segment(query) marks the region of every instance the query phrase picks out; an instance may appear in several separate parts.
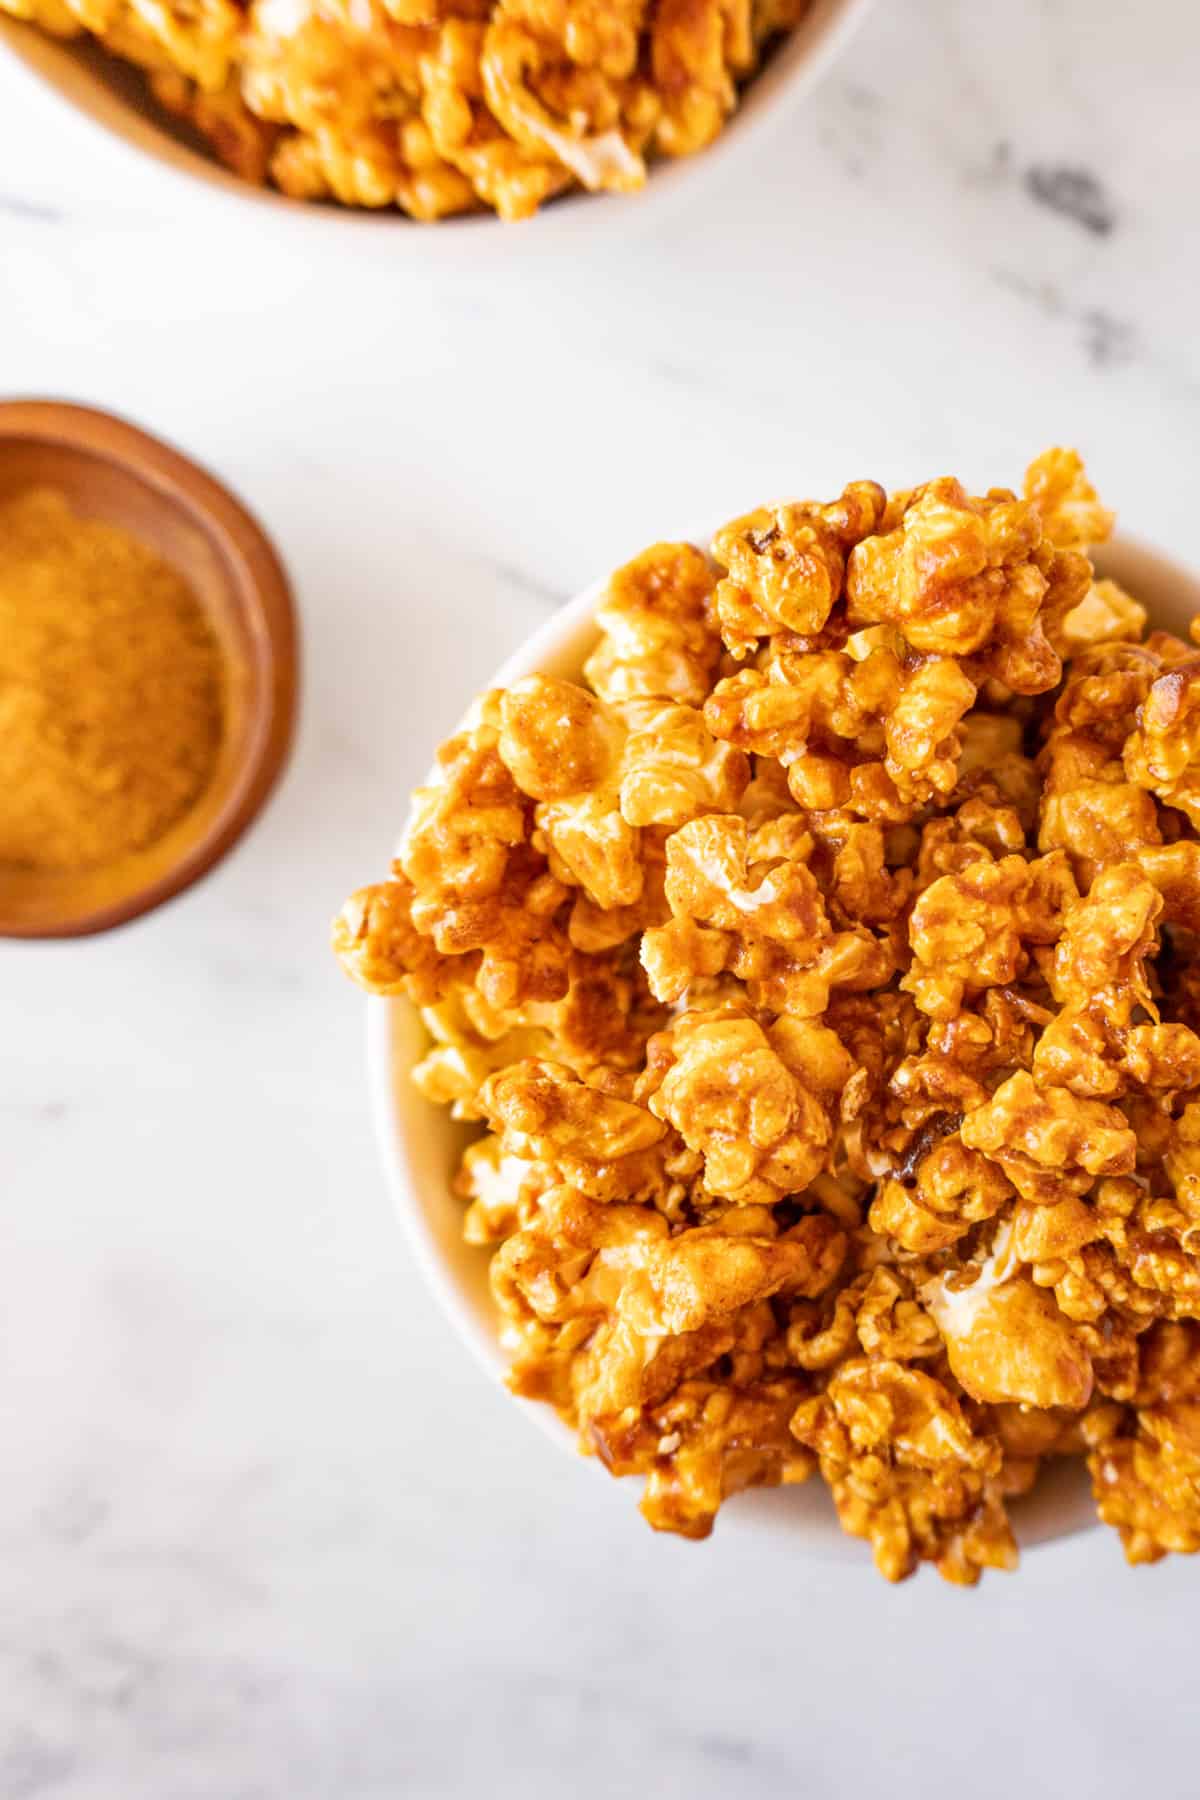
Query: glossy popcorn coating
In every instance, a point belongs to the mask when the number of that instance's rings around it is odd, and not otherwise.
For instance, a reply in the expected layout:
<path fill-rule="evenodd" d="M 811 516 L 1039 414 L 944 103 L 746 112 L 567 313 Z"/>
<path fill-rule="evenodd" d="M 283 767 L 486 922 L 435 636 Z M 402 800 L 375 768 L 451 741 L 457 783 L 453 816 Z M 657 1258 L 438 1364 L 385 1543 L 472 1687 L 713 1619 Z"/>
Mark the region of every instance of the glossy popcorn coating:
<path fill-rule="evenodd" d="M 554 1406 L 612 1473 L 644 1477 L 643 1513 L 655 1528 L 703 1538 L 724 1500 L 746 1488 L 824 1478 L 845 1530 L 868 1541 L 882 1574 L 898 1581 L 926 1561 L 960 1585 L 1017 1561 L 1007 1502 L 1029 1490 L 1047 1457 L 1086 1458 L 1100 1512 L 1136 1563 L 1200 1545 L 1200 653 L 1147 623 L 1140 602 L 1092 572 L 1086 550 L 1112 527 L 1075 453 L 1058 449 L 1031 465 L 1022 496 L 939 479 L 898 495 L 855 481 L 833 502 L 764 506 L 718 532 L 709 558 L 691 545 L 656 544 L 612 577 L 580 682 L 537 674 L 482 697 L 416 794 L 392 877 L 352 896 L 334 928 L 337 954 L 359 985 L 420 1007 L 430 1042 L 415 1081 L 474 1130 L 456 1181 L 469 1242 L 486 1247 L 513 1391 Z M 719 104 L 715 65 L 698 64 L 699 96 L 678 106 L 676 130 Z M 582 13 L 592 52 L 618 65 L 627 42 Z"/>
<path fill-rule="evenodd" d="M 114 55 L 145 71 L 158 102 L 197 129 L 223 164 L 249 183 L 272 183 L 290 197 L 373 209 L 397 207 L 419 222 L 488 209 L 508 220 L 523 219 L 566 189 L 625 192 L 642 188 L 651 159 L 694 154 L 719 135 L 768 48 L 803 19 L 811 0 L 655 0 L 412 0 L 60 0 L 0 0 L 1 8 L 64 39 L 89 33 Z"/>

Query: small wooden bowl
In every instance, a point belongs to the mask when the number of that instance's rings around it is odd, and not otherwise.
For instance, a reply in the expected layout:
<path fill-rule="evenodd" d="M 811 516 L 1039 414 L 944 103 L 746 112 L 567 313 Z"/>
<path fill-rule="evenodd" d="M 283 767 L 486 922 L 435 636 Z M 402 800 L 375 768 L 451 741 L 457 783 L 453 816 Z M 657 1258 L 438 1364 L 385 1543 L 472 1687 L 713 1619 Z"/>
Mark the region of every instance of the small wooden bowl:
<path fill-rule="evenodd" d="M 291 742 L 298 684 L 296 628 L 289 584 L 279 559 L 259 525 L 223 485 L 167 445 L 110 414 L 59 402 L 0 401 L 0 502 L 31 486 L 50 486 L 64 495 L 75 513 L 123 527 L 157 552 L 185 579 L 206 611 L 226 660 L 225 730 L 214 779 L 194 808 L 156 844 L 111 865 L 73 875 L 0 867 L 0 937 L 61 938 L 97 933 L 132 920 L 180 893 L 210 870 L 253 822 L 283 769 Z"/>

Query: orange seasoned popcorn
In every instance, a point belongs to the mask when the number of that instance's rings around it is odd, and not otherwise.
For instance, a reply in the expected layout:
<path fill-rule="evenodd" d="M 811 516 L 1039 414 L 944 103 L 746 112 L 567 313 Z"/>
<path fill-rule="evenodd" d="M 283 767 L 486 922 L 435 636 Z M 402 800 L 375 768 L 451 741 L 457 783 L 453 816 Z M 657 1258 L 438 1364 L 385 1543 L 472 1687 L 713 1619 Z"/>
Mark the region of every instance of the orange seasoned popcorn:
<path fill-rule="evenodd" d="M 643 895 L 644 879 L 639 829 L 658 826 L 675 830 L 696 815 L 735 808 L 751 776 L 746 755 L 711 736 L 701 713 L 685 705 L 647 699 L 608 706 L 574 683 L 536 675 L 518 682 L 499 699 L 498 755 L 523 793 L 535 799 L 533 843 L 546 851 L 551 871 L 602 911 L 634 905 Z"/>
<path fill-rule="evenodd" d="M 787 1028 L 796 1022 L 781 1018 L 771 1035 L 752 1017 L 725 1006 L 711 1010 L 684 1014 L 648 1044 L 646 1070 L 637 1088 L 655 1116 L 671 1124 L 686 1144 L 703 1158 L 701 1176 L 705 1190 L 718 1199 L 775 1204 L 789 1194 L 804 1191 L 825 1165 L 833 1131 L 821 1092 L 830 1099 L 855 1067 L 832 1033 L 825 1034 L 830 1044 L 805 1057 L 806 1044 L 792 1057 Z M 830 1068 L 820 1070 L 823 1049 Z"/>
<path fill-rule="evenodd" d="M 868 931 L 833 931 L 817 880 L 808 864 L 812 839 L 797 813 L 749 832 L 746 821 L 732 814 L 695 819 L 668 839 L 665 893 L 672 915 L 666 924 L 646 930 L 640 951 L 653 994 L 661 1001 L 677 1001 L 697 976 L 715 976 L 728 969 L 745 981 L 749 999 L 776 1012 L 807 1016 L 825 1011 L 833 983 L 848 987 L 883 985 L 892 967 L 886 946 Z"/>
<path fill-rule="evenodd" d="M 649 161 L 698 152 L 718 136 L 765 53 L 804 18 L 811 0 L 777 0 L 765 6 L 739 0 L 518 0 L 0 0 L 0 7 L 60 38 L 92 34 L 112 55 L 144 71 L 155 99 L 206 137 L 217 157 L 246 181 L 272 184 L 293 198 L 372 208 L 396 207 L 421 222 L 490 208 L 506 220 L 523 219 L 566 189 L 625 192 L 643 187 Z"/>
<path fill-rule="evenodd" d="M 613 575 L 596 615 L 602 641 L 584 666 L 585 679 L 603 701 L 612 703 L 655 698 L 701 707 L 710 692 L 724 648 L 716 623 L 713 602 L 716 577 L 706 556 L 692 545 L 663 543 L 651 547 Z"/>
<path fill-rule="evenodd" d="M 869 1542 L 882 1574 L 898 1581 L 926 1561 L 959 1585 L 1017 1560 L 1006 1502 L 1029 1489 L 1045 1456 L 1087 1456 L 1101 1518 L 1116 1527 L 1133 1562 L 1200 1548 L 1200 798 L 1200 652 L 1146 623 L 1138 601 L 1092 575 L 1085 549 L 1111 527 L 1075 453 L 1054 450 L 1031 466 L 1022 497 L 941 480 L 889 498 L 872 482 L 851 483 L 836 502 L 767 506 L 725 527 L 710 551 L 658 543 L 615 574 L 596 614 L 600 637 L 577 682 L 539 674 L 482 697 L 415 797 L 391 878 L 351 897 L 334 928 L 336 953 L 362 987 L 418 1005 L 431 1041 L 413 1075 L 421 1091 L 476 1127 L 456 1179 L 468 1241 L 486 1246 L 514 1391 L 552 1404 L 613 1473 L 645 1477 L 644 1514 L 653 1527 L 703 1538 L 724 1500 L 746 1488 L 824 1477 L 846 1531 Z M 681 50 L 676 15 L 663 14 L 657 57 L 681 71 L 670 130 L 705 131 L 722 99 L 717 64 Z M 570 28 L 613 81 L 624 81 L 637 15 L 581 10 Z"/>
<path fill-rule="evenodd" d="M 757 650 L 761 639 L 785 632 L 814 637 L 823 629 L 841 592 L 848 550 L 874 530 L 886 507 L 886 493 L 873 482 L 851 483 L 838 501 L 826 506 L 799 504 L 763 508 L 726 526 L 713 542 L 713 555 L 729 572 L 716 589 L 715 603 L 724 643 L 739 658 Z"/>
<path fill-rule="evenodd" d="M 878 1570 L 893 1582 L 912 1574 L 921 1560 L 931 1560 L 948 1581 L 972 1585 L 984 1567 L 1014 1568 L 1017 1550 L 1003 1508 L 1003 1452 L 996 1438 L 975 1434 L 952 1391 L 933 1376 L 884 1357 L 850 1357 L 837 1367 L 820 1394 L 799 1406 L 791 1426 L 802 1443 L 818 1453 L 821 1475 L 829 1483 L 843 1528 L 852 1535 L 870 1540 Z"/>
<path fill-rule="evenodd" d="M 899 628 L 912 650 L 961 658 L 976 680 L 991 675 L 1021 695 L 1042 693 L 1056 683 L 1061 668 L 1053 645 L 1063 618 L 1085 597 L 1091 578 L 1090 564 L 1077 552 L 1058 550 L 1045 532 L 1038 507 L 999 489 L 980 499 L 971 498 L 957 481 L 944 477 L 901 499 L 902 511 L 894 530 L 865 538 L 850 554 L 847 578 L 848 621 L 853 628 L 883 621 Z"/>

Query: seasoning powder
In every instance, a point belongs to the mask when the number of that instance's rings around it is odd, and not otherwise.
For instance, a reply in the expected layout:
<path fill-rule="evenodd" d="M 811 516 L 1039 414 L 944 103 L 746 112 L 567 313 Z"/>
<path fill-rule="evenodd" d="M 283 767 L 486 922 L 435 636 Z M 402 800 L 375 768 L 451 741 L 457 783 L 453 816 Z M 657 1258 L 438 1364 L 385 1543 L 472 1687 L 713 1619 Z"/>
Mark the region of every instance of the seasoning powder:
<path fill-rule="evenodd" d="M 121 529 L 75 516 L 61 494 L 34 488 L 0 504 L 0 864 L 44 871 L 76 871 L 103 865 L 152 845 L 198 801 L 213 773 L 222 733 L 222 667 L 219 648 L 204 612 L 187 585 L 159 556 Z"/>

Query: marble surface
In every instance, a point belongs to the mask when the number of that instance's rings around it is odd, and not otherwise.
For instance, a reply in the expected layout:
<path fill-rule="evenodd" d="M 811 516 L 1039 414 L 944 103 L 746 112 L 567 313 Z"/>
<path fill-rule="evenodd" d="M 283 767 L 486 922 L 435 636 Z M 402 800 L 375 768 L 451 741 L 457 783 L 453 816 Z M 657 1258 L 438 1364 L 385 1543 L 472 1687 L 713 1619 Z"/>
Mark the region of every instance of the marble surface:
<path fill-rule="evenodd" d="M 360 1003 L 325 955 L 325 923 L 343 892 L 380 866 L 409 784 L 466 695 L 550 606 L 639 545 L 774 493 L 953 470 L 981 483 L 1008 481 L 1043 443 L 1077 440 L 1129 529 L 1187 556 L 1199 398 L 1194 97 L 1200 14 L 1187 0 L 1099 8 L 1092 0 L 882 0 L 848 57 L 754 155 L 716 168 L 663 217 L 612 207 L 559 263 L 519 230 L 449 269 L 377 236 L 336 252 L 163 180 L 64 116 L 0 58 L 0 390 L 61 394 L 116 408 L 174 439 L 235 484 L 273 531 L 296 577 L 308 651 L 304 719 L 293 768 L 261 826 L 206 885 L 155 917 L 94 943 L 0 948 L 0 1800 L 369 1800 L 552 1796 L 1007 1795 L 1194 1793 L 1194 1623 L 1200 1564 L 1127 1572 L 1108 1534 L 1090 1533 L 965 1596 L 926 1576 L 891 1592 L 864 1568 L 811 1563 L 747 1532 L 721 1531 L 706 1549 L 651 1537 L 625 1495 L 542 1440 L 478 1374 L 423 1290 L 390 1215 L 366 1119 Z"/>

